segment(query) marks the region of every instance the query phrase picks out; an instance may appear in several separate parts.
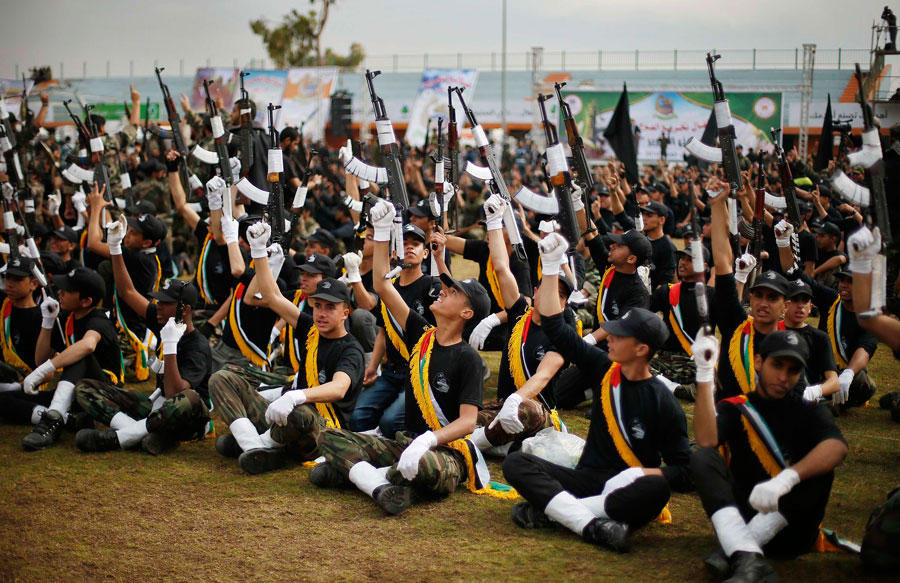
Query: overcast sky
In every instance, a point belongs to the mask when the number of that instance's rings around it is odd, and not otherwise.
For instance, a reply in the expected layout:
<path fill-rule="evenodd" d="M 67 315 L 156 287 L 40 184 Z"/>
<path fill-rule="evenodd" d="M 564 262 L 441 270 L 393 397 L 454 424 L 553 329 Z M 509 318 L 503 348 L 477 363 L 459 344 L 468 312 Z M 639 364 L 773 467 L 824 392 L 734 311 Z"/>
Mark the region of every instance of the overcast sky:
<path fill-rule="evenodd" d="M 209 58 L 213 64 L 229 65 L 267 56 L 260 40 L 249 30 L 248 21 L 262 17 L 275 22 L 292 8 L 306 9 L 311 5 L 301 0 L 267 0 L 252 2 L 229 0 L 6 0 L 0 9 L 0 76 L 11 76 L 17 63 L 23 71 L 38 64 L 51 64 L 54 74 L 63 60 L 67 77 L 81 74 L 82 61 L 88 61 L 89 75 L 103 75 L 109 59 L 113 75 L 127 75 L 129 60 L 135 60 L 135 75 L 151 75 L 154 58 L 175 74 L 183 57 L 187 75 Z M 869 49 L 872 20 L 879 19 L 885 0 L 616 0 L 507 0 L 508 52 L 526 52 L 533 46 L 543 46 L 546 51 L 567 51 L 683 49 L 793 48 L 810 41 L 820 48 Z M 502 0 L 339 0 L 329 15 L 323 45 L 344 54 L 352 42 L 360 42 L 369 55 L 440 53 L 488 53 L 501 51 Z"/>

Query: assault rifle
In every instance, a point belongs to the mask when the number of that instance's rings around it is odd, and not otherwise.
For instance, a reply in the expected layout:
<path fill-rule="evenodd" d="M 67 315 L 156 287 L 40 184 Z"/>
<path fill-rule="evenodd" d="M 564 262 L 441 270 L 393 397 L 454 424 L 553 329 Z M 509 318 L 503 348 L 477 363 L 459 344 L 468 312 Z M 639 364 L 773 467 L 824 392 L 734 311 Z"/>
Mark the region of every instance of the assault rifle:
<path fill-rule="evenodd" d="M 695 284 L 695 289 L 698 319 L 700 325 L 699 329 L 708 334 L 713 334 L 709 321 L 709 310 L 705 286 L 705 275 L 702 240 L 693 188 L 690 195 L 691 201 L 691 209 L 690 218 L 691 232 L 690 251 L 693 269 L 696 274 L 700 274 Z M 697 182 L 692 181 L 692 187 L 698 188 Z"/>
<path fill-rule="evenodd" d="M 240 100 L 242 104 L 240 111 L 240 127 L 239 132 L 240 144 L 241 178 L 247 178 L 249 175 L 249 171 L 253 164 L 252 110 L 249 104 L 250 100 L 249 95 L 245 88 L 244 82 L 244 78 L 251 74 L 242 70 L 239 75 L 240 79 L 240 92 L 241 96 Z"/>
<path fill-rule="evenodd" d="M 409 200 L 401 164 L 399 147 L 396 142 L 391 122 L 386 113 L 383 99 L 377 96 L 373 84 L 373 79 L 382 72 L 366 70 L 366 79 L 375 115 L 375 121 L 378 141 L 381 149 L 387 171 L 387 183 L 391 200 L 399 211 L 409 208 Z"/>
<path fill-rule="evenodd" d="M 84 111 L 87 130 L 90 137 L 90 142 L 91 160 L 94 165 L 93 176 L 95 181 L 101 188 L 105 186 L 104 199 L 113 203 L 114 207 L 119 210 L 118 202 L 112 192 L 111 185 L 109 179 L 109 173 L 104 156 L 104 149 L 103 142 L 98 133 L 98 129 L 93 122 L 90 112 L 94 107 L 87 104 L 82 105 Z"/>
<path fill-rule="evenodd" d="M 91 183 L 94 179 L 94 175 L 93 171 L 82 168 L 89 163 L 86 157 L 86 153 L 90 142 L 90 134 L 81 119 L 73 113 L 69 106 L 72 100 L 64 100 L 63 104 L 75 126 L 78 137 L 80 148 L 84 152 L 78 152 L 85 155 L 76 156 L 70 153 L 65 160 L 70 164 L 66 169 L 62 171 L 63 176 L 69 181 L 77 184 L 83 182 Z"/>
<path fill-rule="evenodd" d="M 552 95 L 538 95 L 538 101 L 543 125 L 548 146 L 546 151 L 547 163 L 547 173 L 554 192 L 558 206 L 557 218 L 563 235 L 569 243 L 567 253 L 571 261 L 575 253 L 575 248 L 580 237 L 580 232 L 571 199 L 571 177 L 562 145 L 559 141 L 556 129 L 549 121 L 546 110 L 545 101 L 551 99 Z M 573 271 L 574 275 L 574 264 L 572 264 Z"/>
<path fill-rule="evenodd" d="M 203 196 L 203 186 L 197 175 L 189 174 L 186 165 L 189 152 L 181 130 L 181 120 L 167 86 L 162 80 L 160 73 L 165 70 L 156 66 L 155 71 L 161 89 L 169 123 L 171 129 L 165 130 L 153 123 L 148 126 L 149 131 L 161 139 L 172 139 L 175 147 L 181 156 L 184 163 L 180 165 L 179 172 L 183 186 L 187 189 L 193 190 L 197 194 Z"/>
<path fill-rule="evenodd" d="M 443 117 L 439 117 L 437 123 L 437 148 L 433 158 L 435 163 L 434 184 L 434 201 L 431 205 L 432 212 L 436 218 L 436 223 L 439 228 L 444 228 L 444 197 L 445 167 L 443 153 L 443 136 L 442 131 Z M 432 276 L 438 276 L 439 272 L 437 262 L 435 255 L 437 248 L 437 244 L 431 244 L 431 263 L 430 270 Z"/>
<path fill-rule="evenodd" d="M 290 233 L 285 234 L 284 201 L 280 175 L 283 171 L 283 160 L 279 140 L 279 132 L 275 129 L 274 118 L 274 112 L 281 107 L 269 103 L 267 108 L 268 112 L 270 147 L 268 154 L 267 180 L 269 191 L 267 209 L 272 235 L 272 243 L 278 243 L 286 253 L 289 246 Z"/>
<path fill-rule="evenodd" d="M 586 209 L 590 207 L 588 196 L 594 185 L 594 179 L 586 159 L 583 140 L 578 130 L 574 117 L 571 112 L 571 107 L 563 98 L 561 94 L 561 88 L 567 84 L 563 83 L 555 83 L 555 91 L 565 126 L 568 143 L 572 152 L 572 157 L 578 183 L 582 190 L 582 197 Z M 589 232 L 597 230 L 589 228 Z"/>
<path fill-rule="evenodd" d="M 458 134 L 455 108 L 452 103 L 453 87 L 448 87 L 448 121 L 447 134 L 448 156 L 448 173 L 447 175 L 453 189 L 453 199 L 449 208 L 448 226 L 450 227 L 449 233 L 455 232 L 458 227 L 458 213 L 457 190 L 459 187 L 459 157 Z"/>
<path fill-rule="evenodd" d="M 784 152 L 779 143 L 779 136 L 781 129 L 770 128 L 770 134 L 772 138 L 778 162 L 779 174 L 782 186 L 782 191 L 785 201 L 788 221 L 793 225 L 795 232 L 798 232 L 802 225 L 802 220 L 798 200 L 796 195 L 795 186 L 791 171 Z"/>
<path fill-rule="evenodd" d="M 230 187 L 233 183 L 233 179 L 227 149 L 227 137 L 222 120 L 215 102 L 211 97 L 209 88 L 214 82 L 204 78 L 203 85 L 206 95 L 206 107 L 215 144 L 215 152 L 210 152 L 197 144 L 191 152 L 193 156 L 202 162 L 211 165 L 217 165 L 218 173 Z"/>

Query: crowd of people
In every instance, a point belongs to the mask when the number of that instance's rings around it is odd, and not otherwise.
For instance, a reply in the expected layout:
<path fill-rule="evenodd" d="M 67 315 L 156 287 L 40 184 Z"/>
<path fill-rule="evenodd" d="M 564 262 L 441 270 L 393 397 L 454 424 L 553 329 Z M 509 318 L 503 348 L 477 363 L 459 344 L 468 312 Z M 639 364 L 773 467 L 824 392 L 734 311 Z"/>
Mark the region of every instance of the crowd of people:
<path fill-rule="evenodd" d="M 512 507 L 512 522 L 523 528 L 568 528 L 590 543 L 625 553 L 633 531 L 654 520 L 667 521 L 670 493 L 697 491 L 720 545 L 703 559 L 722 580 L 775 581 L 778 575 L 764 557 L 808 553 L 824 536 L 820 529 L 837 467 L 849 452 L 838 421 L 849 409 L 871 403 L 877 389 L 867 367 L 881 340 L 900 358 L 900 323 L 870 306 L 871 289 L 888 288 L 887 310 L 896 309 L 896 260 L 885 274 L 876 268 L 883 234 L 869 228 L 864 209 L 842 201 L 831 185 L 838 169 L 862 188 L 867 172 L 841 158 L 819 173 L 793 149 L 786 156 L 800 201 L 801 225 L 785 221 L 784 205 L 767 205 L 761 225 L 733 240 L 726 201 L 736 196 L 749 223 L 758 187 L 780 200 L 785 189 L 775 156 L 762 151 L 739 155 L 743 187 L 736 193 L 717 166 L 661 161 L 643 166 L 637 180 L 629 180 L 621 161 L 596 165 L 590 193 L 571 184 L 579 241 L 565 241 L 555 220 L 506 201 L 495 184 L 461 173 L 458 185 L 435 175 L 432 146 L 402 151 L 402 167 L 411 205 L 403 210 L 385 196 L 385 185 L 371 184 L 344 170 L 354 148 L 310 147 L 296 128 L 285 128 L 271 145 L 265 128 L 253 127 L 253 165 L 240 164 L 242 143 L 229 145 L 231 177 L 143 131 L 138 119 L 141 95 L 131 89 L 132 117 L 119 133 L 105 134 L 106 119 L 91 115 L 99 136 L 87 144 L 59 139 L 43 125 L 49 100 L 43 93 L 40 113 L 9 116 L 16 146 L 4 151 L 2 297 L 0 419 L 31 427 L 21 445 L 30 452 L 53 446 L 65 429 L 74 431 L 77 450 L 92 452 L 139 448 L 158 456 L 183 443 L 216 434 L 216 450 L 253 475 L 279 469 L 291 458 L 310 465 L 309 481 L 322 488 L 359 488 L 390 515 L 464 487 L 481 495 L 524 499 Z M 543 431 L 567 432 L 558 412 L 590 402 L 590 423 L 580 461 L 570 468 L 522 451 L 523 442 Z M 511 193 L 526 188 L 553 197 L 537 145 L 523 137 L 515 148 L 498 148 L 497 157 Z M 285 227 L 273 224 L 271 208 L 242 194 L 233 184 L 244 178 L 260 189 L 270 189 L 266 152 L 277 146 L 282 151 Z M 183 101 L 185 128 L 192 144 L 214 151 L 215 123 Z M 886 192 L 898 189 L 897 127 L 885 147 Z M 108 170 L 110 188 L 78 176 L 98 150 Z M 879 402 L 900 422 L 900 393 L 883 390 Z M 510 242 L 509 204 L 526 250 L 523 259 Z M 484 456 L 501 457 L 505 486 L 491 479 Z M 459 257 L 477 263 L 477 278 L 452 274 Z M 261 105 L 241 100 L 227 119 L 237 136 L 241 112 Z M 484 402 L 484 382 L 497 374 L 497 399 Z M 467 147 L 455 164 L 480 163 L 478 149 Z M 694 402 L 693 444 L 681 401 Z M 479 352 L 501 352 L 499 369 L 491 370 Z M 374 145 L 362 144 L 362 155 L 377 165 L 382 156 Z M 705 286 L 709 314 L 698 309 L 697 287 Z M 135 386 L 155 375 L 155 391 Z M 285 230 L 287 241 L 273 243 L 273 232 Z M 748 252 L 755 238 L 763 252 Z"/>

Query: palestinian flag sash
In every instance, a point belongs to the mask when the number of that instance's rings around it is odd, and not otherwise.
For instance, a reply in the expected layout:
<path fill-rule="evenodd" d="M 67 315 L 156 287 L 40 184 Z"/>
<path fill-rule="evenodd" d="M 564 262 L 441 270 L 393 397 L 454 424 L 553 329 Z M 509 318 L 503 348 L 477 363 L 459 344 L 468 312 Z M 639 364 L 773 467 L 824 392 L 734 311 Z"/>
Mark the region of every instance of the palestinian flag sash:
<path fill-rule="evenodd" d="M 849 359 L 843 344 L 840 339 L 839 334 L 843 318 L 844 309 L 841 303 L 840 297 L 838 297 L 830 308 L 827 317 L 827 333 L 832 346 L 837 365 L 842 369 L 847 368 L 850 359 Z"/>
<path fill-rule="evenodd" d="M 211 234 L 207 233 L 201 249 L 195 276 L 196 283 L 202 298 L 206 304 L 214 304 L 213 295 L 209 287 L 206 269 L 208 254 L 213 244 L 213 239 Z"/>
<path fill-rule="evenodd" d="M 517 390 L 521 388 L 534 373 L 529 369 L 525 356 L 525 349 L 528 335 L 532 322 L 533 308 L 529 307 L 518 319 L 510 335 L 507 348 L 509 361 L 509 369 Z M 554 428 L 558 431 L 563 431 L 565 427 L 560 418 L 556 409 L 550 409 L 551 418 Z"/>
<path fill-rule="evenodd" d="M 10 328 L 11 324 L 11 315 L 13 303 L 9 298 L 5 298 L 0 307 L 0 317 L 2 317 L 2 326 L 0 326 L 0 348 L 2 348 L 2 353 L 4 362 L 20 370 L 31 373 L 33 369 L 25 363 L 18 354 L 12 341 L 12 337 Z"/>
<path fill-rule="evenodd" d="M 306 351 L 305 360 L 305 375 L 307 388 L 319 386 L 318 363 L 317 361 L 320 336 L 316 326 L 312 325 L 307 335 L 305 347 Z M 324 403 L 318 402 L 314 404 L 318 413 L 324 418 L 327 427 L 341 428 L 340 420 L 334 408 L 332 403 Z"/>
<path fill-rule="evenodd" d="M 243 298 L 246 291 L 246 286 L 241 282 L 234 290 L 232 300 L 229 309 L 229 315 L 228 320 L 231 331 L 241 353 L 254 365 L 264 370 L 267 370 L 268 362 L 268 355 L 266 350 L 256 345 L 247 335 L 244 331 L 241 321 L 241 314 L 243 303 Z"/>
<path fill-rule="evenodd" d="M 404 359 L 408 361 L 410 357 L 408 349 L 404 340 L 404 334 L 402 326 L 396 321 L 384 302 L 382 300 L 380 309 L 384 326 L 385 332 L 391 343 Z M 393 278 L 392 284 L 397 281 L 397 278 Z"/>
<path fill-rule="evenodd" d="M 613 363 L 604 376 L 601 387 L 601 405 L 607 429 L 621 459 L 630 467 L 642 467 L 642 464 L 630 447 L 626 431 L 621 427 L 619 412 L 613 393 L 619 391 L 621 384 L 621 364 Z M 673 522 L 671 513 L 667 504 L 656 520 L 661 523 L 666 524 Z"/>
<path fill-rule="evenodd" d="M 608 295 L 608 290 L 615 274 L 615 268 L 611 266 L 603 274 L 600 287 L 598 294 L 597 307 L 597 317 L 598 323 L 606 321 L 604 314 L 604 312 Z"/>
<path fill-rule="evenodd" d="M 754 346 L 755 329 L 753 325 L 754 320 L 752 316 L 748 316 L 746 320 L 735 330 L 729 343 L 729 362 L 743 394 L 747 394 L 755 390 L 756 375 L 754 365 L 754 359 L 755 355 Z M 777 330 L 782 331 L 786 329 L 784 321 L 779 321 L 776 326 Z"/>
<path fill-rule="evenodd" d="M 760 465 L 769 476 L 773 477 L 788 467 L 787 463 L 775 438 L 765 421 L 752 404 L 748 400 L 746 395 L 739 395 L 734 397 L 723 399 L 724 402 L 736 407 L 741 414 L 742 424 L 747 437 L 750 448 L 756 457 Z"/>
<path fill-rule="evenodd" d="M 86 265 L 85 260 L 85 252 L 87 245 L 87 233 L 88 229 L 86 228 L 82 230 L 79 240 L 79 261 L 82 265 Z"/>
<path fill-rule="evenodd" d="M 487 261 L 486 270 L 485 274 L 487 279 L 493 296 L 501 310 L 505 310 L 506 308 L 503 300 L 498 278 L 494 269 L 492 259 L 489 257 Z"/>
<path fill-rule="evenodd" d="M 431 358 L 435 340 L 435 328 L 429 328 L 418 341 L 409 360 L 411 375 L 411 385 L 416 402 L 428 426 L 433 432 L 450 423 L 430 389 L 428 378 Z M 486 463 L 479 449 L 466 437 L 445 444 L 460 453 L 465 460 L 467 471 L 467 488 L 474 493 L 504 499 L 517 499 L 520 495 L 513 489 L 504 490 L 501 485 L 490 482 L 490 474 Z"/>
<path fill-rule="evenodd" d="M 294 326 L 288 325 L 283 329 L 285 349 L 288 355 L 292 368 L 295 372 L 299 372 L 306 353 L 305 345 L 301 345 L 300 340 L 296 334 Z M 307 297 L 301 290 L 297 290 L 292 301 L 302 313 L 306 305 Z"/>
<path fill-rule="evenodd" d="M 120 309 L 120 303 L 116 287 L 114 285 L 113 296 L 117 327 L 126 337 L 131 348 L 134 352 L 134 372 L 138 381 L 143 381 L 149 379 L 149 370 L 148 366 L 149 358 L 149 351 L 154 340 L 154 336 L 150 330 L 146 330 L 144 339 L 140 339 L 133 331 L 129 329 Z M 161 265 L 157 254 L 154 253 L 153 257 L 156 261 L 157 271 L 152 291 L 154 292 L 158 291 L 161 275 Z"/>
<path fill-rule="evenodd" d="M 121 386 L 125 383 L 125 373 L 124 358 L 120 350 L 119 369 L 118 374 L 107 369 L 102 369 L 109 377 L 114 385 Z M 74 328 L 74 313 L 70 313 L 66 321 L 64 328 L 64 338 L 67 348 L 71 346 L 76 342 Z"/>
<path fill-rule="evenodd" d="M 694 340 L 684 329 L 684 323 L 680 308 L 680 300 L 682 281 L 675 284 L 669 284 L 669 300 L 670 308 L 668 318 L 670 324 L 681 346 L 688 356 L 692 356 L 692 351 L 691 347 Z"/>

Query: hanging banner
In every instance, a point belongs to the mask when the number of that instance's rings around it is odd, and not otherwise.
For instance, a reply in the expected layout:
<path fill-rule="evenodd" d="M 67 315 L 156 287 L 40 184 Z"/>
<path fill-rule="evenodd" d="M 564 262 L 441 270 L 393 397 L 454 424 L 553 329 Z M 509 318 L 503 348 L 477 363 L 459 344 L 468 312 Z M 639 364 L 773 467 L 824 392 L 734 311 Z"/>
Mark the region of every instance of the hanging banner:
<path fill-rule="evenodd" d="M 248 69 L 244 72 L 249 74 L 244 77 L 244 84 L 251 100 L 255 102 L 257 108 L 256 123 L 267 127 L 267 104 L 281 105 L 287 79 L 287 70 L 258 70 Z M 234 100 L 238 100 L 240 96 L 239 83 L 235 86 Z"/>
<path fill-rule="evenodd" d="M 24 87 L 26 95 L 30 94 L 35 82 L 30 79 L 25 80 L 23 85 L 23 79 L 7 78 L 0 78 L 0 96 L 6 100 L 6 104 L 8 108 L 20 105 Z"/>
<path fill-rule="evenodd" d="M 195 75 L 190 96 L 191 109 L 196 112 L 204 112 L 206 105 L 206 95 L 203 85 L 203 79 L 209 79 L 211 83 L 210 94 L 214 100 L 222 99 L 221 113 L 226 120 L 226 127 L 228 124 L 227 120 L 233 108 L 234 96 L 237 91 L 239 70 L 232 68 L 199 68 Z"/>
<path fill-rule="evenodd" d="M 305 68 L 292 68 L 288 70 L 277 124 L 279 131 L 287 126 L 302 128 L 304 137 L 317 141 L 324 139 L 324 130 L 329 118 L 331 96 L 335 88 L 338 72 L 337 67 L 309 67 Z"/>
<path fill-rule="evenodd" d="M 425 69 L 416 100 L 413 105 L 405 135 L 405 141 L 413 147 L 422 148 L 426 141 L 426 133 L 429 119 L 437 116 L 448 117 L 448 101 L 447 88 L 451 86 L 463 88 L 464 98 L 469 106 L 473 107 L 475 85 L 478 77 L 478 71 L 473 69 Z M 462 123 L 466 117 L 455 100 L 454 105 L 456 109 L 458 123 Z M 432 131 L 436 131 L 436 123 L 432 123 Z"/>
<path fill-rule="evenodd" d="M 635 130 L 639 162 L 655 163 L 661 156 L 660 140 L 664 135 L 668 140 L 666 160 L 681 161 L 687 153 L 683 146 L 693 137 L 701 138 L 714 103 L 710 92 L 629 92 L 629 108 Z M 772 146 L 769 134 L 770 127 L 781 127 L 783 97 L 781 93 L 729 93 L 728 97 L 737 138 L 736 143 L 742 145 L 746 154 L 750 148 L 771 151 Z M 580 132 L 585 141 L 587 157 L 594 159 L 608 159 L 613 152 L 603 137 L 603 132 L 608 124 L 621 92 L 563 91 L 563 97 L 569 103 Z M 564 133 L 564 124 L 559 119 L 560 132 Z"/>

